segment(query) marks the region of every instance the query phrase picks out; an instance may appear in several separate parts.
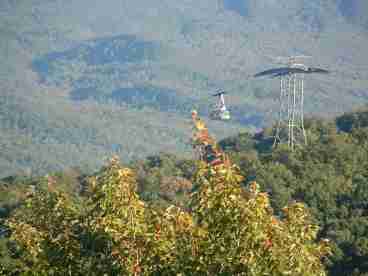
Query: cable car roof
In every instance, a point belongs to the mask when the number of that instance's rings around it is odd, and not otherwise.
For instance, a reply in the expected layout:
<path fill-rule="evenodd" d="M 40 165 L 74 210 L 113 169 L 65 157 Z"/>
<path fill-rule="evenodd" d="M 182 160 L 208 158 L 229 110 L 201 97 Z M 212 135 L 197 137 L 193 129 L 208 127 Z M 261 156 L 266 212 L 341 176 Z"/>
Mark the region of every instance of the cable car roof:
<path fill-rule="evenodd" d="M 221 91 L 223 90 L 219 91 L 215 94 L 211 95 L 214 96 L 219 96 L 225 94 L 229 94 L 225 91 Z"/>

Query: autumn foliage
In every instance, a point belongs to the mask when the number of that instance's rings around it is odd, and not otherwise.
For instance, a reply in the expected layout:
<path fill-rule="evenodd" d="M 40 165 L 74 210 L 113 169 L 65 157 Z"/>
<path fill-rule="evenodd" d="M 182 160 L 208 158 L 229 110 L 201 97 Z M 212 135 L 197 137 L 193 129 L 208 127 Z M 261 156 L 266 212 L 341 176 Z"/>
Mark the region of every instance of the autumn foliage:
<path fill-rule="evenodd" d="M 137 193 L 136 174 L 130 169 L 122 166 L 117 158 L 113 158 L 107 166 L 94 176 L 89 177 L 84 197 L 78 198 L 72 197 L 52 188 L 40 189 L 27 199 L 25 203 L 8 221 L 19 262 L 18 273 L 28 275 L 258 275 L 326 275 L 321 259 L 329 253 L 327 241 L 316 242 L 318 227 L 312 223 L 309 213 L 301 203 L 295 203 L 284 208 L 281 216 L 276 217 L 270 205 L 268 194 L 260 191 L 257 183 L 253 182 L 247 187 L 242 186 L 242 177 L 239 170 L 219 148 L 210 136 L 204 123 L 193 115 L 194 127 L 193 144 L 200 154 L 196 173 L 193 179 L 193 190 L 190 196 L 189 208 L 184 210 L 176 206 L 171 206 L 165 209 L 154 208 L 141 200 Z"/>

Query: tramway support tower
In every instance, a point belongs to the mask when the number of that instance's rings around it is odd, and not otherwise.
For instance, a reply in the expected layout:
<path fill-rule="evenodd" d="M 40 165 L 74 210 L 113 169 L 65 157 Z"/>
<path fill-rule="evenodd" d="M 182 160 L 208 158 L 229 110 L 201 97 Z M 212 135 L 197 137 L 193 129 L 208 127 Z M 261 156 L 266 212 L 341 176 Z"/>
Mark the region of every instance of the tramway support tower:
<path fill-rule="evenodd" d="M 296 144 L 307 144 L 307 138 L 304 126 L 304 74 L 291 73 L 279 76 L 280 81 L 279 112 L 278 120 L 274 132 L 274 147 L 279 143 L 287 143 L 289 147 L 293 150 Z M 295 58 L 290 58 L 289 65 L 292 68 L 298 66 L 305 66 L 301 64 L 297 64 Z M 286 136 L 283 132 L 285 128 L 288 131 Z"/>
<path fill-rule="evenodd" d="M 294 56 L 286 58 L 277 58 L 284 60 L 283 64 L 287 64 L 287 67 L 271 69 L 256 74 L 255 77 L 265 76 L 278 77 L 280 81 L 279 112 L 277 122 L 273 131 L 274 135 L 274 146 L 281 143 L 287 144 L 292 151 L 298 145 L 307 145 L 307 137 L 304 125 L 304 82 L 305 74 L 316 73 L 328 73 L 328 71 L 323 69 L 308 67 L 301 62 L 302 59 L 309 57 L 310 56 Z"/>

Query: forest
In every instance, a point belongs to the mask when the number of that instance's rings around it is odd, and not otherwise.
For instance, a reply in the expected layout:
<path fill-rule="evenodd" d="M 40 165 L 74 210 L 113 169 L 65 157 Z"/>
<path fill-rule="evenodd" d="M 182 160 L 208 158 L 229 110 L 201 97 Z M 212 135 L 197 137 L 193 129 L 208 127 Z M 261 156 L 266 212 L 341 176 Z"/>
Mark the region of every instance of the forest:
<path fill-rule="evenodd" d="M 42 177 L 8 177 L 1 180 L 1 250 L 1 267 L 3 275 L 335 275 L 368 275 L 368 106 L 331 119 L 309 118 L 305 121 L 309 144 L 290 151 L 284 144 L 273 148 L 272 127 L 255 134 L 245 132 L 223 139 L 217 143 L 201 119 L 193 118 L 192 144 L 195 151 L 201 147 L 212 149 L 200 159 L 184 159 L 179 156 L 163 153 L 127 163 L 115 157 L 93 174 L 85 174 L 77 170 L 55 172 Z"/>
<path fill-rule="evenodd" d="M 162 0 L 77 0 L 26 0 L 1 0 L 0 5 L 0 59 L 0 178 L 18 174 L 35 176 L 79 166 L 84 172 L 92 172 L 104 165 L 104 159 L 115 153 L 126 162 L 156 154 L 162 151 L 189 158 L 192 152 L 189 143 L 187 115 L 192 108 L 198 109 L 203 120 L 207 117 L 215 100 L 211 95 L 218 89 L 225 89 L 229 94 L 227 100 L 233 119 L 227 123 L 207 121 L 208 127 L 219 140 L 242 131 L 260 129 L 270 125 L 276 118 L 279 84 L 278 80 L 253 78 L 254 74 L 270 68 L 283 66 L 278 58 L 293 55 L 311 56 L 303 61 L 307 66 L 324 68 L 332 72 L 327 76 L 306 76 L 306 99 L 304 105 L 306 114 L 332 118 L 368 101 L 368 76 L 366 51 L 368 43 L 368 2 L 364 0 L 191 0 L 182 1 Z"/>

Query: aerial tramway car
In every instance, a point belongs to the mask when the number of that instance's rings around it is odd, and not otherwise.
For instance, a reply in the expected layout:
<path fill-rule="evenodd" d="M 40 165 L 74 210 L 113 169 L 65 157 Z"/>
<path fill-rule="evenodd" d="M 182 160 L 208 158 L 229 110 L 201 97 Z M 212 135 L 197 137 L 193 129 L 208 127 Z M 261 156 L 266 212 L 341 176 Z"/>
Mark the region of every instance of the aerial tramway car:
<path fill-rule="evenodd" d="M 224 94 L 225 96 L 226 92 L 222 90 L 213 95 L 213 96 L 218 98 L 218 102 L 215 105 L 213 109 L 210 113 L 210 118 L 213 120 L 217 120 L 226 121 L 231 119 L 231 116 L 229 111 L 226 106 L 225 101 Z"/>

